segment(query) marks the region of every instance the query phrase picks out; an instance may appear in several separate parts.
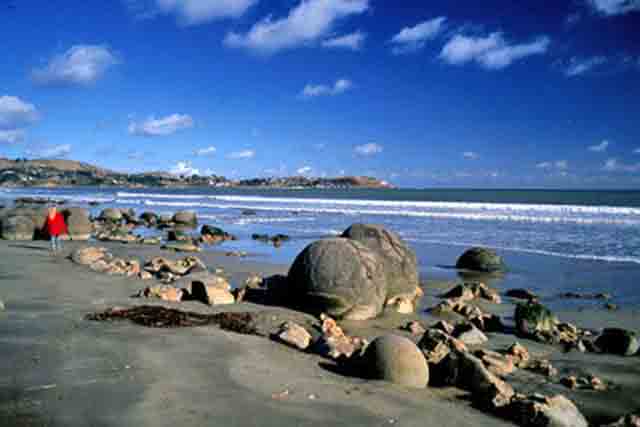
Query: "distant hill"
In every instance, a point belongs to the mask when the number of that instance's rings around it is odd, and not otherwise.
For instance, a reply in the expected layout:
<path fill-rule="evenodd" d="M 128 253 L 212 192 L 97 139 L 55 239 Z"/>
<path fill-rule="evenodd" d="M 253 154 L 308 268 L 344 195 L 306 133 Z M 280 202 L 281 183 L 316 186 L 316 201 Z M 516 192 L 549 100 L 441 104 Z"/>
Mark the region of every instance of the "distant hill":
<path fill-rule="evenodd" d="M 394 188 L 389 183 L 370 177 L 354 176 L 330 178 L 320 178 L 297 176 L 291 177 L 259 178 L 240 180 L 229 180 L 222 176 L 177 176 L 164 171 L 159 171 L 129 174 L 109 170 L 86 163 L 70 160 L 36 160 L 0 158 L 0 186 L 11 187 L 99 186 L 144 187 L 175 187 L 198 186 L 229 187 L 295 188 Z"/>

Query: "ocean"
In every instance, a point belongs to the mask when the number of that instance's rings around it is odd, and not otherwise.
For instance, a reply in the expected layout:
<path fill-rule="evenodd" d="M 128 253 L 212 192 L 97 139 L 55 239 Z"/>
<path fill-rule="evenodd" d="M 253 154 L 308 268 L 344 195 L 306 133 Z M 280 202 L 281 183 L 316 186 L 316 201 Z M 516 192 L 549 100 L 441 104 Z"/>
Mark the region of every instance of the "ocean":
<path fill-rule="evenodd" d="M 498 285 L 508 287 L 525 287 L 540 293 L 553 304 L 560 304 L 553 296 L 561 292 L 606 292 L 614 295 L 614 301 L 622 306 L 637 306 L 640 302 L 640 289 L 635 289 L 640 276 L 640 191 L 466 190 L 376 190 L 356 189 L 346 190 L 312 189 L 143 189 L 66 188 L 46 189 L 0 189 L 0 198 L 41 197 L 68 200 L 72 204 L 86 205 L 91 201 L 102 202 L 91 210 L 96 214 L 107 206 L 134 208 L 138 213 L 148 210 L 158 213 L 170 213 L 179 210 L 195 210 L 201 222 L 216 225 L 239 237 L 238 241 L 223 244 L 230 250 L 246 250 L 258 258 L 284 264 L 290 264 L 298 252 L 311 241 L 324 237 L 338 235 L 351 224 L 357 222 L 381 224 L 397 233 L 417 251 L 422 276 L 437 279 L 455 279 L 456 272 L 451 267 L 465 248 L 478 245 L 495 248 L 505 259 L 511 270 Z M 250 239 L 252 233 L 286 234 L 293 240 L 278 250 Z M 255 215 L 243 214 L 248 210 L 254 211 Z"/>

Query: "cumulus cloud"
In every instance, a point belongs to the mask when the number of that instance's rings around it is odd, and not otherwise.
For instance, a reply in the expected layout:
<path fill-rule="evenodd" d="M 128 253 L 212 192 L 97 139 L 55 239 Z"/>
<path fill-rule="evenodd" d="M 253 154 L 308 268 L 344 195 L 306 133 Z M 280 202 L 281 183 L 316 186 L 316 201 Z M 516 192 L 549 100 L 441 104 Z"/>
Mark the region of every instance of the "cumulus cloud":
<path fill-rule="evenodd" d="M 181 130 L 193 127 L 194 122 L 191 116 L 184 114 L 174 114 L 158 119 L 151 117 L 142 122 L 131 122 L 128 127 L 128 130 L 131 135 L 135 135 L 149 137 L 165 136 L 173 134 Z"/>
<path fill-rule="evenodd" d="M 587 3 L 597 12 L 607 16 L 620 15 L 635 11 L 640 11 L 640 0 L 587 0 Z"/>
<path fill-rule="evenodd" d="M 494 70 L 502 69 L 528 56 L 545 54 L 550 44 L 550 39 L 545 36 L 541 36 L 528 43 L 513 44 L 505 40 L 503 33 L 499 32 L 494 32 L 485 37 L 478 37 L 456 34 L 444 45 L 439 57 L 447 63 L 454 65 L 461 65 L 474 62 L 487 69 Z"/>
<path fill-rule="evenodd" d="M 368 144 L 359 145 L 354 148 L 354 150 L 357 155 L 366 157 L 370 156 L 374 156 L 378 154 L 382 153 L 384 147 L 376 143 L 366 143 Z"/>
<path fill-rule="evenodd" d="M 289 12 L 288 16 L 280 19 L 275 19 L 271 16 L 266 17 L 257 23 L 246 33 L 229 32 L 225 37 L 224 44 L 229 47 L 236 48 L 244 48 L 263 53 L 274 53 L 278 51 L 313 43 L 327 35 L 338 21 L 352 15 L 361 14 L 369 9 L 369 0 L 303 0 Z"/>
<path fill-rule="evenodd" d="M 233 159 L 250 159 L 254 157 L 255 157 L 255 151 L 250 149 L 245 149 L 247 150 L 243 150 L 229 153 L 226 158 Z"/>
<path fill-rule="evenodd" d="M 332 48 L 350 49 L 355 51 L 360 50 L 366 38 L 366 34 L 359 30 L 353 33 L 328 39 L 323 41 L 322 44 L 323 47 Z"/>
<path fill-rule="evenodd" d="M 30 149 L 26 150 L 27 156 L 41 158 L 52 158 L 50 159 L 59 158 L 63 158 L 68 156 L 71 152 L 72 148 L 71 144 L 62 144 L 57 146 L 46 147 L 39 149 Z"/>
<path fill-rule="evenodd" d="M 609 172 L 623 172 L 634 173 L 640 171 L 640 163 L 631 164 L 627 164 L 620 162 L 615 158 L 610 158 L 606 160 L 604 165 L 602 169 Z"/>
<path fill-rule="evenodd" d="M 241 16 L 252 6 L 258 2 L 258 0 L 155 0 L 157 12 L 164 14 L 176 14 L 179 24 L 188 25 L 194 25 L 203 23 L 218 19 L 231 18 L 237 18 Z"/>
<path fill-rule="evenodd" d="M 469 160 L 475 160 L 479 158 L 479 155 L 476 153 L 472 151 L 466 151 L 462 153 L 463 158 Z"/>
<path fill-rule="evenodd" d="M 306 175 L 310 173 L 313 169 L 311 166 L 305 166 L 298 168 L 296 171 L 298 175 Z"/>
<path fill-rule="evenodd" d="M 608 148 L 610 144 L 610 142 L 606 140 L 604 140 L 599 144 L 593 145 L 588 147 L 588 150 L 594 152 L 605 152 Z"/>
<path fill-rule="evenodd" d="M 607 62 L 607 59 L 603 56 L 597 56 L 589 58 L 579 58 L 575 57 L 571 58 L 567 67 L 565 70 L 565 75 L 568 77 L 573 77 L 581 75 L 587 73 L 596 67 L 603 64 Z"/>
<path fill-rule="evenodd" d="M 300 95 L 305 98 L 308 98 L 320 96 L 331 96 L 341 94 L 349 90 L 353 87 L 353 83 L 348 79 L 339 79 L 332 85 L 326 85 L 322 84 L 318 85 L 308 84 L 304 87 Z"/>
<path fill-rule="evenodd" d="M 208 147 L 196 150 L 195 153 L 198 156 L 209 156 L 215 154 L 217 150 L 216 147 L 212 146 L 210 146 Z"/>
<path fill-rule="evenodd" d="M 34 105 L 24 101 L 17 97 L 16 96 L 0 96 L 0 129 L 10 130 L 14 130 L 20 127 L 32 124 L 38 120 L 40 115 Z"/>
<path fill-rule="evenodd" d="M 174 175 L 179 176 L 188 176 L 199 175 L 199 170 L 192 167 L 191 163 L 187 161 L 179 161 L 176 165 L 171 168 L 169 172 Z"/>
<path fill-rule="evenodd" d="M 423 48 L 427 41 L 431 40 L 438 36 L 445 28 L 446 17 L 441 16 L 433 19 L 422 22 L 413 27 L 405 27 L 391 39 L 392 46 L 392 53 L 397 54 L 403 54 L 417 51 Z"/>
<path fill-rule="evenodd" d="M 25 131 L 22 129 L 13 129 L 11 130 L 0 130 L 0 143 L 8 143 L 10 144 L 23 142 L 25 138 Z"/>
<path fill-rule="evenodd" d="M 44 68 L 37 68 L 32 71 L 32 78 L 36 83 L 45 84 L 68 84 L 87 85 L 93 83 L 102 77 L 106 73 L 108 69 L 120 62 L 119 58 L 109 47 L 102 45 L 77 45 L 72 47 L 64 53 L 59 55 L 55 55 Z"/>
<path fill-rule="evenodd" d="M 558 160 L 556 161 L 548 161 L 542 162 L 537 164 L 536 167 L 540 169 L 550 170 L 554 169 L 559 170 L 564 170 L 568 169 L 568 161 L 566 160 Z"/>

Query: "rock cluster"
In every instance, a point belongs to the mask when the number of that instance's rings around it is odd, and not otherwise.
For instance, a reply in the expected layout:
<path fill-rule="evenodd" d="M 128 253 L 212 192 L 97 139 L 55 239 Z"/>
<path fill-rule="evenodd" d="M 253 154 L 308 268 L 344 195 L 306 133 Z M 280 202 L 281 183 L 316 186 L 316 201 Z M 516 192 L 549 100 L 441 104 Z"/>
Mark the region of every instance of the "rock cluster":
<path fill-rule="evenodd" d="M 100 247 L 85 247 L 74 251 L 70 256 L 72 261 L 80 265 L 88 266 L 92 271 L 115 275 L 125 275 L 128 277 L 136 277 L 143 278 L 141 267 L 139 261 L 135 260 L 127 260 L 116 257 L 104 248 Z"/>
<path fill-rule="evenodd" d="M 7 209 L 0 209 L 0 237 L 6 240 L 31 241 L 32 240 L 48 238 L 44 229 L 47 213 L 47 209 L 39 206 L 33 207 L 26 206 Z M 92 226 L 87 209 L 76 207 L 69 207 L 59 211 L 65 219 L 69 233 L 68 237 L 74 240 L 88 240 L 92 231 Z"/>

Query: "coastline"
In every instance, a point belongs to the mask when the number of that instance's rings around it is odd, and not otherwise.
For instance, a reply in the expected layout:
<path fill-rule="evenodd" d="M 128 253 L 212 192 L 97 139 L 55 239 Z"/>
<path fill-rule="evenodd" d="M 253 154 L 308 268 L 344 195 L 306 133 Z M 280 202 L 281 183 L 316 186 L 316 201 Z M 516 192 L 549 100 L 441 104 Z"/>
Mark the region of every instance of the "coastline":
<path fill-rule="evenodd" d="M 64 258 L 47 255 L 47 242 L 0 242 L 0 273 L 3 285 L 0 297 L 7 308 L 0 314 L 0 338 L 5 356 L 0 365 L 1 386 L 0 419 L 7 425 L 130 425 L 198 425 L 223 423 L 237 425 L 258 425 L 412 425 L 500 426 L 509 424 L 474 408 L 465 400 L 466 392 L 452 388 L 429 388 L 412 392 L 387 383 L 373 382 L 335 373 L 322 357 L 297 351 L 265 338 L 225 332 L 213 326 L 171 329 L 150 329 L 124 322 L 102 323 L 84 321 L 85 314 L 115 306 L 128 306 L 150 303 L 129 297 L 146 285 L 143 281 L 95 273 Z M 518 389 L 554 394 L 562 393 L 574 401 L 587 418 L 618 417 L 640 406 L 640 372 L 637 368 L 638 357 L 625 358 L 602 354 L 563 353 L 561 349 L 518 338 L 532 353 L 546 356 L 562 373 L 589 372 L 618 386 L 605 392 L 572 391 L 527 372 L 517 371 L 508 380 Z M 250 273 L 272 274 L 285 272 L 288 266 L 230 257 L 212 251 L 198 254 L 209 268 L 223 267 L 233 283 L 239 283 Z M 634 329 L 640 317 L 637 310 L 556 311 L 558 318 L 587 327 L 613 326 Z M 428 313 L 420 315 L 394 315 L 365 322 L 340 322 L 347 333 L 370 337 L 389 332 L 408 335 L 397 328 L 413 318 L 430 325 L 439 319 Z M 306 317 L 284 308 L 246 303 L 213 307 L 194 302 L 152 303 L 196 312 L 247 311 L 266 313 L 266 318 Z M 163 252 L 156 248 L 109 243 L 105 245 L 116 254 L 144 258 Z M 426 286 L 422 305 L 432 307 L 450 282 L 434 280 Z M 516 339 L 513 335 L 491 333 L 487 348 L 496 349 L 512 344 Z M 501 305 L 483 303 L 487 310 L 504 316 L 509 323 L 514 304 L 505 300 Z M 67 242 L 66 252 L 88 243 Z"/>

